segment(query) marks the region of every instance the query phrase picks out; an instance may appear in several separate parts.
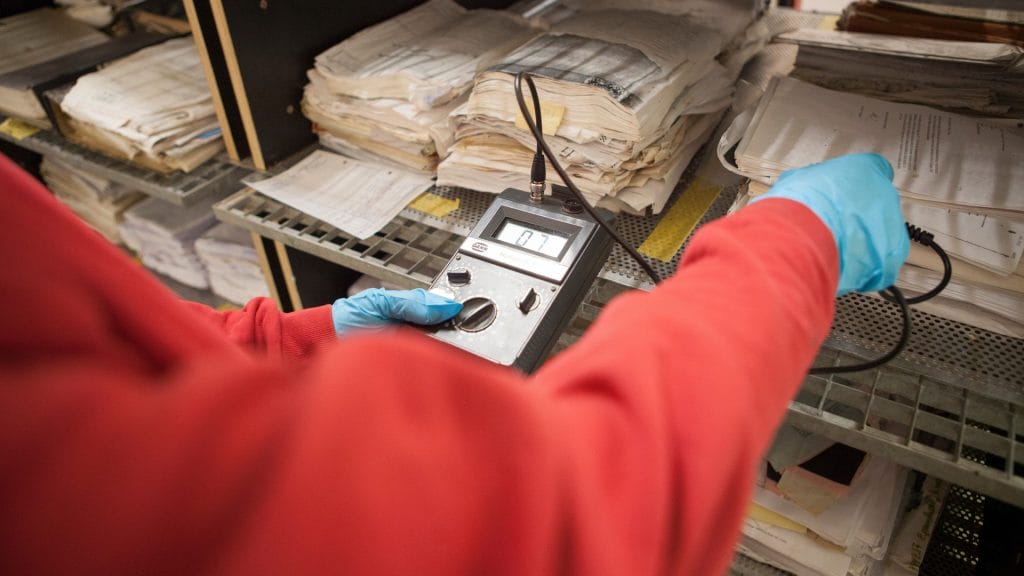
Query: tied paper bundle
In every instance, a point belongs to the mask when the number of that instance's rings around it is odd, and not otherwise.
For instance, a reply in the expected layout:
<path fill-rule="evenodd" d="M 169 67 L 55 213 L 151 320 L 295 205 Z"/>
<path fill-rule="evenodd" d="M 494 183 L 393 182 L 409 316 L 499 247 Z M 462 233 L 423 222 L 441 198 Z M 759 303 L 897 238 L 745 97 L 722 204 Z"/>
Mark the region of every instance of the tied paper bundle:
<path fill-rule="evenodd" d="M 471 86 L 475 74 L 539 32 L 528 21 L 512 13 L 494 10 L 467 10 L 451 0 L 431 0 L 403 14 L 362 31 L 317 56 L 314 68 L 310 70 L 302 104 L 303 113 L 312 121 L 322 145 L 360 160 L 384 160 L 420 171 L 433 172 L 452 139 L 452 129 L 448 124 L 448 115 L 465 97 Z"/>
<path fill-rule="evenodd" d="M 263 275 L 258 256 L 249 233 L 237 227 L 221 223 L 206 231 L 195 243 L 195 249 L 206 270 L 211 291 L 222 298 L 240 305 L 255 297 L 269 297 L 269 291 Z"/>
<path fill-rule="evenodd" d="M 799 46 L 793 77 L 824 87 L 892 101 L 905 102 L 937 107 L 960 113 L 993 117 L 1019 118 L 1024 116 L 1024 47 L 1005 44 L 912 38 L 886 35 L 811 29 L 802 29 L 780 35 L 777 41 Z"/>
<path fill-rule="evenodd" d="M 745 8 L 733 8 L 727 3 L 638 3 L 647 9 L 630 9 L 636 2 L 578 3 L 579 11 L 553 25 L 549 32 L 529 42 L 478 76 L 467 104 L 455 112 L 456 142 L 438 170 L 438 183 L 497 193 L 508 187 L 523 187 L 530 170 L 535 142 L 519 112 L 513 89 L 515 74 L 525 70 L 534 77 L 542 105 L 543 128 L 549 145 L 590 202 L 605 208 L 640 213 L 661 211 L 686 165 L 714 129 L 722 111 L 730 104 L 734 83 L 743 64 L 762 43 L 768 31 L 761 26 L 748 27 L 754 15 L 748 2 Z"/>
<path fill-rule="evenodd" d="M 195 249 L 196 240 L 216 224 L 212 209 L 214 198 L 185 208 L 174 206 L 160 200 L 152 198 L 139 203 L 125 213 L 125 218 L 120 228 L 121 234 L 126 244 L 139 256 L 146 267 L 189 286 L 199 289 L 207 289 L 209 284 L 205 268 Z"/>
<path fill-rule="evenodd" d="M 894 184 L 900 192 L 904 214 L 909 222 L 935 235 L 935 240 L 953 259 L 953 281 L 938 297 L 915 306 L 929 313 L 1015 337 L 1024 337 L 1024 269 L 1021 264 L 1024 244 L 1024 135 L 1016 125 L 976 119 L 922 106 L 881 101 L 854 94 L 833 91 L 786 77 L 772 81 L 755 110 L 729 128 L 718 147 L 721 158 L 734 146 L 737 172 L 752 179 L 750 190 L 752 196 L 764 192 L 782 171 L 850 153 L 877 152 L 887 158 L 894 168 Z M 931 250 L 915 243 L 897 285 L 915 295 L 938 285 L 943 267 Z"/>
<path fill-rule="evenodd" d="M 159 172 L 190 171 L 223 150 L 223 142 L 213 103 L 197 51 L 190 37 L 171 40 L 116 61 L 96 72 L 81 77 L 63 98 L 60 106 L 68 121 L 71 139 L 112 156 L 122 158 Z"/>
<path fill-rule="evenodd" d="M 63 202 L 91 226 L 113 243 L 122 243 L 119 227 L 124 218 L 124 212 L 146 197 L 144 193 L 127 187 L 69 165 L 52 156 L 44 156 L 40 168 L 41 175 L 48 188 Z"/>

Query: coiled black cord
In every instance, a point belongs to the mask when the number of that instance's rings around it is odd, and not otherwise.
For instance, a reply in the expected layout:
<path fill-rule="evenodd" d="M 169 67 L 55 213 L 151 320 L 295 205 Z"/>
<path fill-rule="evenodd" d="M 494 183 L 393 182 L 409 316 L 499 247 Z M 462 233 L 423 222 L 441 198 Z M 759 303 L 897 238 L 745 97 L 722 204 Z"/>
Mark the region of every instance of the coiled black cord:
<path fill-rule="evenodd" d="M 612 227 L 607 224 L 596 212 L 585 199 L 568 174 L 560 164 L 545 140 L 540 125 L 541 112 L 538 93 L 532 78 L 527 72 L 521 71 L 516 75 L 514 84 L 515 94 L 519 108 L 537 143 L 538 150 L 534 157 L 531 179 L 537 182 L 538 162 L 539 157 L 541 182 L 543 178 L 544 166 L 544 159 L 541 155 L 541 150 L 566 186 L 592 218 L 609 233 L 612 237 L 640 266 L 656 285 L 660 283 L 662 279 L 649 263 Z M 524 79 L 529 87 L 534 104 L 536 122 L 530 114 L 523 95 L 521 84 Z"/>
<path fill-rule="evenodd" d="M 926 301 L 938 295 L 949 283 L 952 273 L 952 264 L 947 254 L 934 240 L 934 235 L 916 226 L 906 223 L 906 228 L 911 240 L 918 243 L 932 248 L 942 260 L 943 266 L 943 277 L 935 287 L 924 294 L 911 298 L 905 298 L 902 292 L 893 285 L 880 292 L 883 298 L 898 305 L 901 313 L 902 327 L 900 338 L 890 351 L 878 358 L 864 363 L 837 367 L 814 367 L 809 370 L 809 374 L 828 374 L 847 373 L 871 369 L 879 366 L 895 358 L 908 345 L 911 329 L 911 319 L 909 305 Z"/>

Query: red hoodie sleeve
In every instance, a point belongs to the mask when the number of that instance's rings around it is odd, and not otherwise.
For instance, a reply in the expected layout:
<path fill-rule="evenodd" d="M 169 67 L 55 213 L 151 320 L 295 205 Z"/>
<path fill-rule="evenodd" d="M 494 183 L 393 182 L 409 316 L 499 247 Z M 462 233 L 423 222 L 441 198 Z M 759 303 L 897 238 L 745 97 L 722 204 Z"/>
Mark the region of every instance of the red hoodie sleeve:
<path fill-rule="evenodd" d="M 677 274 L 648 294 L 630 293 L 613 301 L 582 340 L 528 379 L 405 329 L 347 338 L 325 346 L 296 370 L 277 359 L 243 353 L 218 328 L 143 280 L 136 266 L 78 247 L 89 244 L 53 205 L 15 187 L 9 211 L 0 216 L 0 251 L 21 273 L 0 285 L 0 301 L 11 307 L 0 335 L 3 358 L 0 380 L 0 573 L 433 574 L 722 574 L 730 559 L 752 483 L 753 469 L 829 328 L 838 273 L 835 247 L 829 231 L 809 210 L 788 200 L 766 200 L 697 233 Z M 56 245 L 44 232 L 65 229 Z"/>
<path fill-rule="evenodd" d="M 272 299 L 260 297 L 251 300 L 240 310 L 218 311 L 199 303 L 187 302 L 192 311 L 204 317 L 237 344 L 264 352 L 274 356 L 283 356 L 287 358 L 307 358 L 318 346 L 336 339 L 331 313 L 331 305 L 325 305 L 290 313 L 281 313 Z"/>

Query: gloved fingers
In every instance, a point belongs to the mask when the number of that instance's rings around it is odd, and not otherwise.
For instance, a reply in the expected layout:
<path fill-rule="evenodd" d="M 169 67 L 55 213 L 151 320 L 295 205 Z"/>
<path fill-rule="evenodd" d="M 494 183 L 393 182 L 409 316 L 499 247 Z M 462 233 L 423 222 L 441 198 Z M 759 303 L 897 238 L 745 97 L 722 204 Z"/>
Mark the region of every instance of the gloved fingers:
<path fill-rule="evenodd" d="M 386 291 L 385 295 L 388 308 L 386 314 L 393 319 L 425 325 L 437 324 L 453 317 L 462 309 L 462 304 L 422 289 L 399 291 Z"/>

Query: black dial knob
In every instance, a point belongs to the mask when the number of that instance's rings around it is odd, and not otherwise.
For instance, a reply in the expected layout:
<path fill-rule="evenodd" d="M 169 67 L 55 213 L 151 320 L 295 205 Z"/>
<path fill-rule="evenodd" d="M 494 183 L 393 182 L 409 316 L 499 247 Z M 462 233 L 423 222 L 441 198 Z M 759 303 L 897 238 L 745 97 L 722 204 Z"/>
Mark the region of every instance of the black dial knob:
<path fill-rule="evenodd" d="M 477 332 L 486 329 L 494 320 L 497 313 L 497 309 L 493 301 L 489 299 L 481 297 L 473 297 L 464 302 L 462 310 L 458 313 L 454 319 L 454 324 L 456 328 L 468 332 Z"/>
<path fill-rule="evenodd" d="M 456 268 L 447 272 L 447 279 L 450 285 L 455 286 L 462 286 L 470 283 L 471 277 L 469 270 L 462 268 Z"/>
<path fill-rule="evenodd" d="M 532 288 L 530 288 L 526 295 L 517 303 L 517 307 L 523 314 L 527 314 L 537 306 L 539 298 L 538 293 Z"/>

